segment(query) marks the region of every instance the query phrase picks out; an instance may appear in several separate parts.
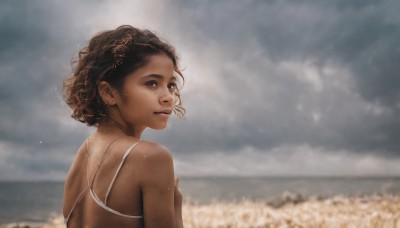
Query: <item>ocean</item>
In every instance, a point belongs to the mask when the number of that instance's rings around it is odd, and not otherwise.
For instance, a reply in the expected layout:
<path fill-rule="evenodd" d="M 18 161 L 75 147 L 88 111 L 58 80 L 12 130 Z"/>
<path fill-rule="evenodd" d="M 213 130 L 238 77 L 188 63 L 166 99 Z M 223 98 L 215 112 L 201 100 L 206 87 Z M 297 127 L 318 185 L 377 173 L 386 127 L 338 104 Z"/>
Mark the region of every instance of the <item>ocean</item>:
<path fill-rule="evenodd" d="M 201 204 L 209 203 L 215 200 L 222 202 L 227 202 L 238 201 L 243 197 L 258 200 L 270 201 L 285 192 L 297 194 L 301 194 L 305 196 L 317 196 L 326 197 L 338 195 L 350 196 L 364 194 L 400 194 L 400 177 L 225 177 L 212 176 L 208 177 L 180 177 L 180 188 L 184 198 L 189 198 Z M 0 224 L 17 221 L 38 222 L 45 222 L 53 214 L 62 214 L 63 189 L 64 185 L 62 181 L 58 182 L 48 181 L 4 181 L 0 183 Z"/>

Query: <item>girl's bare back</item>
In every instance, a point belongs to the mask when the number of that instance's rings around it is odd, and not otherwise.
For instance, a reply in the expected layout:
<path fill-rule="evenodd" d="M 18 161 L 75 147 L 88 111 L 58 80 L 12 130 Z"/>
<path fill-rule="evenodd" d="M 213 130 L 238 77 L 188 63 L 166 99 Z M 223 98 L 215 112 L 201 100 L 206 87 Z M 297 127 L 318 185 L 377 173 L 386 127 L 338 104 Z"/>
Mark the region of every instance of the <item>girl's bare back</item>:
<path fill-rule="evenodd" d="M 143 215 L 140 182 L 144 174 L 141 171 L 141 164 L 140 160 L 144 157 L 140 152 L 140 148 L 146 146 L 144 141 L 140 142 L 131 150 L 116 176 L 115 175 L 119 166 L 123 158 L 124 154 L 135 142 L 127 136 L 122 137 L 113 142 L 105 155 L 104 159 L 97 172 L 96 170 L 101 161 L 103 155 L 111 140 L 103 136 L 91 143 L 88 152 L 84 142 L 79 149 L 75 160 L 67 176 L 65 187 L 68 191 L 64 198 L 65 204 L 64 208 L 66 217 L 75 200 L 82 191 L 86 189 L 82 194 L 81 198 L 74 208 L 73 213 L 74 219 L 69 223 L 70 227 L 83 227 L 84 224 L 90 227 L 144 227 L 143 218 L 132 218 L 126 217 L 110 212 L 96 203 L 95 199 L 90 193 L 88 187 L 91 182 L 93 191 L 104 203 L 106 194 L 114 177 L 115 178 L 107 198 L 106 206 L 116 211 L 126 215 L 139 216 Z M 96 171 L 95 180 L 93 178 Z"/>

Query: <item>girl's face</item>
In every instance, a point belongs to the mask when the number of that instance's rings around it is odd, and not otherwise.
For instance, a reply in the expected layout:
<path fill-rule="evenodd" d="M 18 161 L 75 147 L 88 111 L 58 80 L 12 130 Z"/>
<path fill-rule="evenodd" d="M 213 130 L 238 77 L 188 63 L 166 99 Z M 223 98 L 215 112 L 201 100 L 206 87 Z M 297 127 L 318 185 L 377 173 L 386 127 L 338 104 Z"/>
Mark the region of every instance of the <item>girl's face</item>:
<path fill-rule="evenodd" d="M 174 75 L 174 66 L 172 60 L 164 54 L 159 54 L 149 57 L 149 62 L 144 66 L 136 70 L 125 78 L 125 80 L 122 92 L 122 100 L 119 100 L 118 105 L 123 119 L 131 125 L 139 127 L 149 127 L 153 129 L 162 129 L 166 127 L 169 118 L 175 105 L 176 79 Z M 169 112 L 169 114 L 157 114 L 157 112 Z"/>

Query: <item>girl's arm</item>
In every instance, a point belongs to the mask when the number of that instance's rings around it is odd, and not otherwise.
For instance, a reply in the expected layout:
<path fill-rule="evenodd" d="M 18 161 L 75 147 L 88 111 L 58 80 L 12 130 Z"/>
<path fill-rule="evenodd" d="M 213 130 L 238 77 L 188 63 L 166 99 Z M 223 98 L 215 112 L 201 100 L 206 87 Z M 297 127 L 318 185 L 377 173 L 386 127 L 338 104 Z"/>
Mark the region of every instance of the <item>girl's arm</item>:
<path fill-rule="evenodd" d="M 182 228 L 181 209 L 175 207 L 175 180 L 172 155 L 167 148 L 157 143 L 151 142 L 146 142 L 146 146 L 142 144 L 143 151 L 145 155 L 143 166 L 144 167 L 141 184 L 143 199 L 143 206 L 144 224 L 146 228 L 157 228 L 161 227 L 166 228 Z"/>

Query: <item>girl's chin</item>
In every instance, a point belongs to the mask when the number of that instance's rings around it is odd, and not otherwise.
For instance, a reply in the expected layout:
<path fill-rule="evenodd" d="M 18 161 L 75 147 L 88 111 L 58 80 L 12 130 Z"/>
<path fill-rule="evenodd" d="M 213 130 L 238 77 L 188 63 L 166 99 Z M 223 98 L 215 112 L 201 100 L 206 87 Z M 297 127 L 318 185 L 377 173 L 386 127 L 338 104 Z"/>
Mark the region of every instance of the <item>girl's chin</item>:
<path fill-rule="evenodd" d="M 151 128 L 155 130 L 162 130 L 166 128 L 167 127 L 167 123 L 163 124 L 151 126 L 148 126 Z"/>

